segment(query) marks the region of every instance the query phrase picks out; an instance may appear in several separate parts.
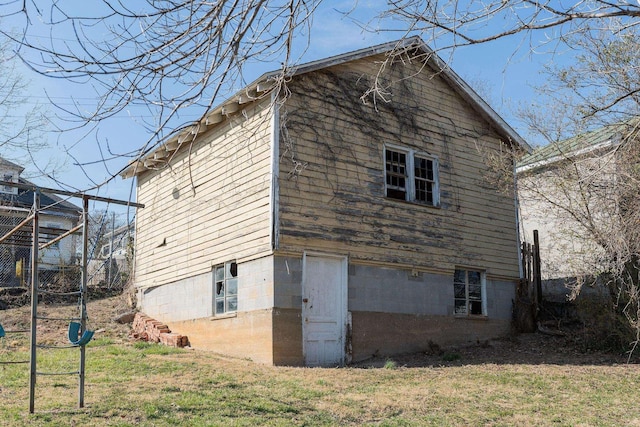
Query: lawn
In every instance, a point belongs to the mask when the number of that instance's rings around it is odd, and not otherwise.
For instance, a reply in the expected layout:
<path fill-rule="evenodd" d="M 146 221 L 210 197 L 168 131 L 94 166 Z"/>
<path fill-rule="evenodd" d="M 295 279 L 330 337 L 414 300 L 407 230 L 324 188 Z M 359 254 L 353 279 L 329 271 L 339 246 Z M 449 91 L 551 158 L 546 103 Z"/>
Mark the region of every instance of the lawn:
<path fill-rule="evenodd" d="M 415 366 L 399 358 L 361 364 L 356 367 L 323 369 L 315 368 L 272 367 L 201 351 L 177 349 L 127 339 L 126 334 L 114 327 L 99 333 L 86 348 L 85 408 L 77 408 L 78 389 L 77 376 L 38 376 L 34 414 L 29 414 L 29 364 L 0 364 L 0 425 L 65 426 L 71 425 L 156 426 L 182 425 L 197 426 L 251 426 L 256 425 L 309 426 L 338 425 L 403 426 L 407 425 L 464 426 L 479 425 L 502 426 L 522 425 L 597 426 L 640 425 L 638 393 L 640 386 L 640 366 L 611 363 L 587 362 L 576 355 L 575 363 L 566 357 L 560 362 L 549 363 L 539 358 L 500 359 L 497 363 L 473 359 L 466 353 L 447 353 L 430 359 L 429 365 Z M 77 369 L 78 349 L 38 351 L 38 371 L 72 371 Z M 17 334 L 0 339 L 0 361 L 28 359 L 28 336 Z"/>

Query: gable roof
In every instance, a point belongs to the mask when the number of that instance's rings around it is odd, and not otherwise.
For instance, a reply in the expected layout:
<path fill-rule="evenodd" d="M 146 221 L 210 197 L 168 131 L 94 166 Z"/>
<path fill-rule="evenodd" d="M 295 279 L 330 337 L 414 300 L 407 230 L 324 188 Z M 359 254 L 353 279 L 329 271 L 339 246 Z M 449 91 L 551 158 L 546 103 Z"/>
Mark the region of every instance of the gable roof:
<path fill-rule="evenodd" d="M 568 139 L 537 148 L 532 152 L 524 156 L 517 164 L 517 172 L 525 172 L 554 164 L 563 160 L 587 154 L 595 151 L 618 146 L 630 132 L 635 129 L 636 131 L 640 123 L 640 119 L 635 118 L 627 121 L 606 125 L 598 129 L 581 134 Z"/>
<path fill-rule="evenodd" d="M 14 169 L 19 171 L 17 172 L 21 174 L 24 169 L 25 168 L 21 166 L 8 160 L 1 157 L 0 158 L 0 167 L 6 167 L 10 169 Z"/>
<path fill-rule="evenodd" d="M 77 219 L 81 208 L 66 200 L 54 194 L 50 194 L 45 192 L 40 192 L 40 205 L 44 213 L 55 216 L 58 215 Z M 34 184 L 20 177 L 18 183 L 23 185 L 23 187 L 18 189 L 18 194 L 0 193 L 0 205 L 7 206 L 30 209 L 33 205 L 34 199 L 34 189 L 37 188 Z M 24 189 L 25 186 L 33 187 L 28 189 Z"/>
<path fill-rule="evenodd" d="M 287 76 L 292 77 L 371 56 L 415 49 L 426 59 L 427 64 L 447 82 L 457 94 L 461 97 L 508 142 L 527 152 L 533 151 L 530 145 L 505 121 L 418 36 L 394 41 L 323 59 L 310 62 L 292 68 Z M 141 159 L 132 162 L 122 171 L 121 176 L 127 178 L 137 175 L 164 161 L 172 155 L 184 142 L 191 141 L 200 133 L 204 132 L 207 126 L 214 125 L 221 122 L 227 116 L 239 110 L 240 105 L 262 98 L 275 87 L 275 81 L 281 74 L 283 70 L 275 70 L 264 74 L 230 98 L 207 113 L 204 119 L 186 128 L 173 133 L 164 144 L 150 152 Z"/>
<path fill-rule="evenodd" d="M 33 205 L 34 199 L 34 192 L 37 186 L 31 182 L 23 178 L 18 175 L 17 182 L 19 184 L 17 194 L 0 192 L 0 205 L 31 209 Z M 40 206 L 44 208 L 46 213 L 69 215 L 76 217 L 81 208 L 66 200 L 54 194 L 44 192 L 40 192 Z M 4 158 L 0 157 L 0 167 L 3 166 L 16 170 L 21 174 L 25 168 Z"/>

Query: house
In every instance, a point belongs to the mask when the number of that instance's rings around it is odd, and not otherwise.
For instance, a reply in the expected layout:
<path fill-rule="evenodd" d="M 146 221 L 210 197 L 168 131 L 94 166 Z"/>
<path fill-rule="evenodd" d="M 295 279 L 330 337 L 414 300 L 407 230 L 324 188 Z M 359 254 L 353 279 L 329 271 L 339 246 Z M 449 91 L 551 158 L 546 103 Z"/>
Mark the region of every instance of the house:
<path fill-rule="evenodd" d="M 125 224 L 105 233 L 102 239 L 103 244 L 100 246 L 98 258 L 103 259 L 111 258 L 116 260 L 120 263 L 125 263 L 131 256 L 132 248 L 135 236 L 135 222 L 130 222 L 129 224 Z"/>
<path fill-rule="evenodd" d="M 22 177 L 23 167 L 0 157 L 0 176 L 6 184 L 0 185 L 0 236 L 5 235 L 24 220 L 28 215 L 33 206 L 35 185 Z M 80 218 L 81 208 L 55 195 L 42 193 L 40 197 L 41 214 L 38 220 L 41 245 L 76 226 Z M 0 286 L 14 286 L 25 282 L 28 268 L 30 264 L 31 242 L 31 234 L 21 230 L 17 232 L 11 240 L 0 244 Z M 57 271 L 60 267 L 75 264 L 76 242 L 75 236 L 69 236 L 39 251 L 39 270 Z M 7 183 L 16 183 L 16 187 Z"/>
<path fill-rule="evenodd" d="M 637 155 L 623 147 L 636 145 L 625 143 L 637 139 L 638 119 L 608 125 L 564 140 L 541 147 L 522 157 L 517 166 L 517 175 L 522 227 L 522 240 L 533 242 L 533 230 L 538 230 L 541 261 L 542 295 L 551 300 L 565 300 L 581 279 L 593 276 L 593 271 L 606 271 L 604 247 L 614 241 L 609 236 L 616 232 L 625 233 L 620 228 L 621 200 L 627 184 L 631 183 L 629 190 L 635 193 L 637 189 L 634 178 L 625 179 L 624 164 L 637 164 L 637 160 L 631 160 L 629 155 Z M 598 292 L 597 287 L 584 287 L 581 292 Z M 603 245 L 600 237 L 609 242 Z"/>
<path fill-rule="evenodd" d="M 100 227 L 99 236 L 96 240 L 96 248 L 93 257 L 89 260 L 88 269 L 88 281 L 89 285 L 96 285 L 119 288 L 125 285 L 129 277 L 132 261 L 133 249 L 133 245 L 135 234 L 135 225 L 133 221 L 129 223 L 107 231 Z"/>
<path fill-rule="evenodd" d="M 267 73 L 190 128 L 180 130 L 160 147 L 122 172 L 125 177 L 137 176 L 137 200 L 147 206 L 136 217 L 135 279 L 141 311 L 167 324 L 173 332 L 188 335 L 192 346 L 278 365 L 334 366 L 371 357 L 427 349 L 430 342 L 445 345 L 489 339 L 509 332 L 515 288 L 520 276 L 515 196 L 502 194 L 486 181 L 483 155 L 506 145 L 527 149 L 527 144 L 417 37 L 308 63 L 293 70 L 286 80 L 286 90 L 277 86 L 276 73 Z M 366 92 L 377 84 L 379 93 Z"/>

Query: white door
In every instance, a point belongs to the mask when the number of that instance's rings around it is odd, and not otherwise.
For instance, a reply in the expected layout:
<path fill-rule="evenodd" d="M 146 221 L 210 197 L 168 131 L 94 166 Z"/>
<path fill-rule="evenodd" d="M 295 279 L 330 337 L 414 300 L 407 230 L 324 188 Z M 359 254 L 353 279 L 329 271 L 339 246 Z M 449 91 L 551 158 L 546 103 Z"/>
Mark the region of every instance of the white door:
<path fill-rule="evenodd" d="M 306 366 L 340 366 L 344 364 L 345 354 L 346 321 L 347 307 L 347 263 L 346 258 L 304 254 L 303 263 L 302 310 L 303 349 Z"/>

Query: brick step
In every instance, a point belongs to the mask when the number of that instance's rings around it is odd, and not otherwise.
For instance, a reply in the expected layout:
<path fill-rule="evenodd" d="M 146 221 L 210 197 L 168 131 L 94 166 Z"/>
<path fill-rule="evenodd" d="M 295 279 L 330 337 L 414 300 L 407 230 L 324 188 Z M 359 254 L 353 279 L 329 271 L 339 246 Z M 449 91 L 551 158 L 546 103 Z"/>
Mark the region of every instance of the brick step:
<path fill-rule="evenodd" d="M 189 346 L 189 342 L 188 337 L 176 333 L 172 333 L 168 326 L 142 313 L 137 312 L 135 315 L 132 325 L 132 332 L 131 336 L 135 339 L 143 340 L 150 342 L 161 343 L 165 345 L 182 348 L 183 347 Z"/>

